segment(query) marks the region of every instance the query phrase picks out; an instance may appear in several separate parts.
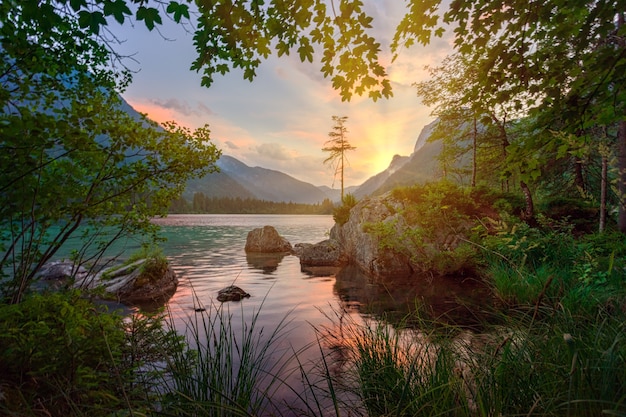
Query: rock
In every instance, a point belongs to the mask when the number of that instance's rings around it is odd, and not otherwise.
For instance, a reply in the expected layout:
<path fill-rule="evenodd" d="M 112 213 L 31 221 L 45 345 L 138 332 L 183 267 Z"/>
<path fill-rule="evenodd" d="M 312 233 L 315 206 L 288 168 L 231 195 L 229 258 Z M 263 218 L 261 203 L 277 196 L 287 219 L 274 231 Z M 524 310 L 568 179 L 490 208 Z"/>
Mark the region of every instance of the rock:
<path fill-rule="evenodd" d="M 299 244 L 296 252 L 300 258 L 301 265 L 306 267 L 311 266 L 339 266 L 347 264 L 348 259 L 339 242 L 333 239 L 328 239 L 315 244 Z"/>
<path fill-rule="evenodd" d="M 262 228 L 258 228 L 253 230 L 248 233 L 245 248 L 246 252 L 277 253 L 282 252 L 292 252 L 292 245 L 284 238 L 280 236 L 274 227 L 270 226 L 265 226 Z"/>
<path fill-rule="evenodd" d="M 103 290 L 106 298 L 114 298 L 123 303 L 129 304 L 163 300 L 173 295 L 177 287 L 178 279 L 172 268 L 168 265 L 164 268 L 151 269 L 149 278 L 143 271 L 144 264 L 150 260 L 142 259 L 121 267 L 115 266 L 104 269 L 95 274 L 90 274 L 74 282 L 73 287 L 88 290 Z"/>
<path fill-rule="evenodd" d="M 178 281 L 176 274 L 169 265 L 162 275 L 158 279 L 141 282 L 141 276 L 137 277 L 132 285 L 128 285 L 117 291 L 117 296 L 121 302 L 129 304 L 147 302 L 152 301 L 167 300 L 176 292 Z"/>
<path fill-rule="evenodd" d="M 68 286 L 72 280 L 83 280 L 88 274 L 87 269 L 82 266 L 69 261 L 53 261 L 45 264 L 38 273 L 35 284 L 37 288 L 58 290 Z"/>
<path fill-rule="evenodd" d="M 392 224 L 400 230 L 405 224 L 403 218 L 397 213 L 401 210 L 400 203 L 384 197 L 379 197 L 363 199 L 351 209 L 349 220 L 342 226 L 335 224 L 331 230 L 331 239 L 338 241 L 350 262 L 356 265 L 368 274 L 377 277 L 393 277 L 410 276 L 413 272 L 409 256 L 395 251 L 380 244 L 378 237 L 371 233 L 366 232 L 367 226 L 381 222 Z"/>
<path fill-rule="evenodd" d="M 221 302 L 234 301 L 239 301 L 244 298 L 249 298 L 250 294 L 246 292 L 239 287 L 233 285 L 225 288 L 219 291 L 218 292 L 217 300 Z"/>
<path fill-rule="evenodd" d="M 46 264 L 42 267 L 38 275 L 39 278 L 45 280 L 63 280 L 75 277 L 82 277 L 86 275 L 88 271 L 83 266 L 74 264 L 73 262 L 67 261 L 54 261 Z"/>

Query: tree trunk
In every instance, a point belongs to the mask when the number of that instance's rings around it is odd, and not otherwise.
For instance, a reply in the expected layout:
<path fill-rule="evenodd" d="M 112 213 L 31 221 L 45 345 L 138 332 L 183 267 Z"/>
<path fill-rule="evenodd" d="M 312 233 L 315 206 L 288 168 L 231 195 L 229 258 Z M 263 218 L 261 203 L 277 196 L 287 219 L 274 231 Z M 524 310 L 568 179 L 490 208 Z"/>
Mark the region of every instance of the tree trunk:
<path fill-rule="evenodd" d="M 533 202 L 532 195 L 528 186 L 524 181 L 520 181 L 520 186 L 524 194 L 525 200 L 525 208 L 522 214 L 522 219 L 527 222 L 531 222 L 534 217 L 534 206 Z"/>
<path fill-rule="evenodd" d="M 607 188 L 608 180 L 607 182 L 608 170 L 608 159 L 606 155 L 602 155 L 602 160 L 601 183 L 600 208 L 599 231 L 601 234 L 604 230 L 606 225 L 606 206 L 607 192 Z"/>
<path fill-rule="evenodd" d="M 575 174 L 574 181 L 576 186 L 582 193 L 586 192 L 586 188 L 583 173 L 583 161 L 579 158 L 575 158 L 574 161 L 574 176 Z"/>
<path fill-rule="evenodd" d="M 473 123 L 473 142 L 472 147 L 473 145 L 472 168 L 472 172 L 471 187 L 476 187 L 477 165 L 477 137 L 478 133 L 477 126 L 477 118 L 474 114 Z"/>
<path fill-rule="evenodd" d="M 626 235 L 626 121 L 619 122 L 618 135 L 618 151 L 617 155 L 618 163 L 618 193 L 619 205 L 618 226 L 618 230 Z"/>

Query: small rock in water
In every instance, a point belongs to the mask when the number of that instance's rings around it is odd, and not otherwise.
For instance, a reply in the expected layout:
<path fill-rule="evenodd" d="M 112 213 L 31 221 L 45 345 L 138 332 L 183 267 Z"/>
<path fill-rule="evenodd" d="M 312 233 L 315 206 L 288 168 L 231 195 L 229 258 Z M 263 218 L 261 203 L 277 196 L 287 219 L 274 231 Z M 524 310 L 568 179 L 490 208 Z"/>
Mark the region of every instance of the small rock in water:
<path fill-rule="evenodd" d="M 250 294 L 246 292 L 239 287 L 235 286 L 230 286 L 218 291 L 218 295 L 217 300 L 221 302 L 234 301 L 239 301 L 243 298 L 247 298 L 250 297 Z"/>

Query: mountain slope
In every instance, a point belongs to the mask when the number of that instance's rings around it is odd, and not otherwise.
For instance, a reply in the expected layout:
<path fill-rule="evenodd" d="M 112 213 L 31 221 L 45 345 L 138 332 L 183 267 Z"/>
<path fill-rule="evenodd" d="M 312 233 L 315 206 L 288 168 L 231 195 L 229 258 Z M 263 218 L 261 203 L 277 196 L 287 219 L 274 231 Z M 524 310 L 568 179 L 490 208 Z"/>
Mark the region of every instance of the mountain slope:
<path fill-rule="evenodd" d="M 355 197 L 360 199 L 367 195 L 372 195 L 396 172 L 402 168 L 410 159 L 410 157 L 397 155 L 394 156 L 388 168 L 365 181 L 362 185 L 357 188 L 354 192 Z"/>
<path fill-rule="evenodd" d="M 378 195 L 388 191 L 398 186 L 404 186 L 431 181 L 441 176 L 441 171 L 437 157 L 443 148 L 441 142 L 428 142 L 438 121 L 435 120 L 423 128 L 416 141 L 413 152 L 410 156 L 403 156 L 395 155 L 387 169 L 365 181 L 354 193 L 357 198 L 362 198 L 368 195 Z"/>
<path fill-rule="evenodd" d="M 266 201 L 304 203 L 311 204 L 320 203 L 328 197 L 323 191 L 311 184 L 301 181 L 281 172 L 259 167 L 251 167 L 228 155 L 222 155 L 217 164 L 221 172 L 208 174 L 201 178 L 190 182 L 187 187 L 184 196 L 188 200 L 192 198 L 194 192 L 201 192 L 210 197 L 254 198 Z"/>

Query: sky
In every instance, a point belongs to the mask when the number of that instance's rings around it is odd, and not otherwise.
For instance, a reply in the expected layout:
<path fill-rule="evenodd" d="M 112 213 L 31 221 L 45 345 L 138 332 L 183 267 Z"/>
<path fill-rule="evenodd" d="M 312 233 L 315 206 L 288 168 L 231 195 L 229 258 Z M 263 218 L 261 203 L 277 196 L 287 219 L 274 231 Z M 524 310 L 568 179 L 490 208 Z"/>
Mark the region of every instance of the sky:
<path fill-rule="evenodd" d="M 201 75 L 189 69 L 196 55 L 192 35 L 180 25 L 165 21 L 158 33 L 148 31 L 141 22 L 112 30 L 122 43 L 115 50 L 126 57 L 123 63 L 134 72 L 132 83 L 122 95 L 131 106 L 158 122 L 173 120 L 191 129 L 209 125 L 212 140 L 223 153 L 234 157 L 248 165 L 277 170 L 317 186 L 325 185 L 337 189 L 341 186 L 332 166 L 323 163 L 328 156 L 322 149 L 334 124 L 331 116 L 347 116 L 347 140 L 357 149 L 347 154 L 349 165 L 345 168 L 344 186 L 355 186 L 387 168 L 394 155 L 410 156 L 421 129 L 433 120 L 430 109 L 422 104 L 412 84 L 427 79 L 426 65 L 438 65 L 451 50 L 449 39 L 436 39 L 427 47 L 417 45 L 401 51 L 399 58 L 390 65 L 389 45 L 395 28 L 405 11 L 403 3 L 396 0 L 368 0 L 366 9 L 374 19 L 372 32 L 382 46 L 381 60 L 385 63 L 392 83 L 394 97 L 374 102 L 366 97 L 354 96 L 350 102 L 342 102 L 338 93 L 332 89 L 330 79 L 324 79 L 318 62 L 301 63 L 297 55 L 270 58 L 262 63 L 253 82 L 246 81 L 238 69 L 224 76 L 216 75 L 211 88 L 201 87 Z"/>

